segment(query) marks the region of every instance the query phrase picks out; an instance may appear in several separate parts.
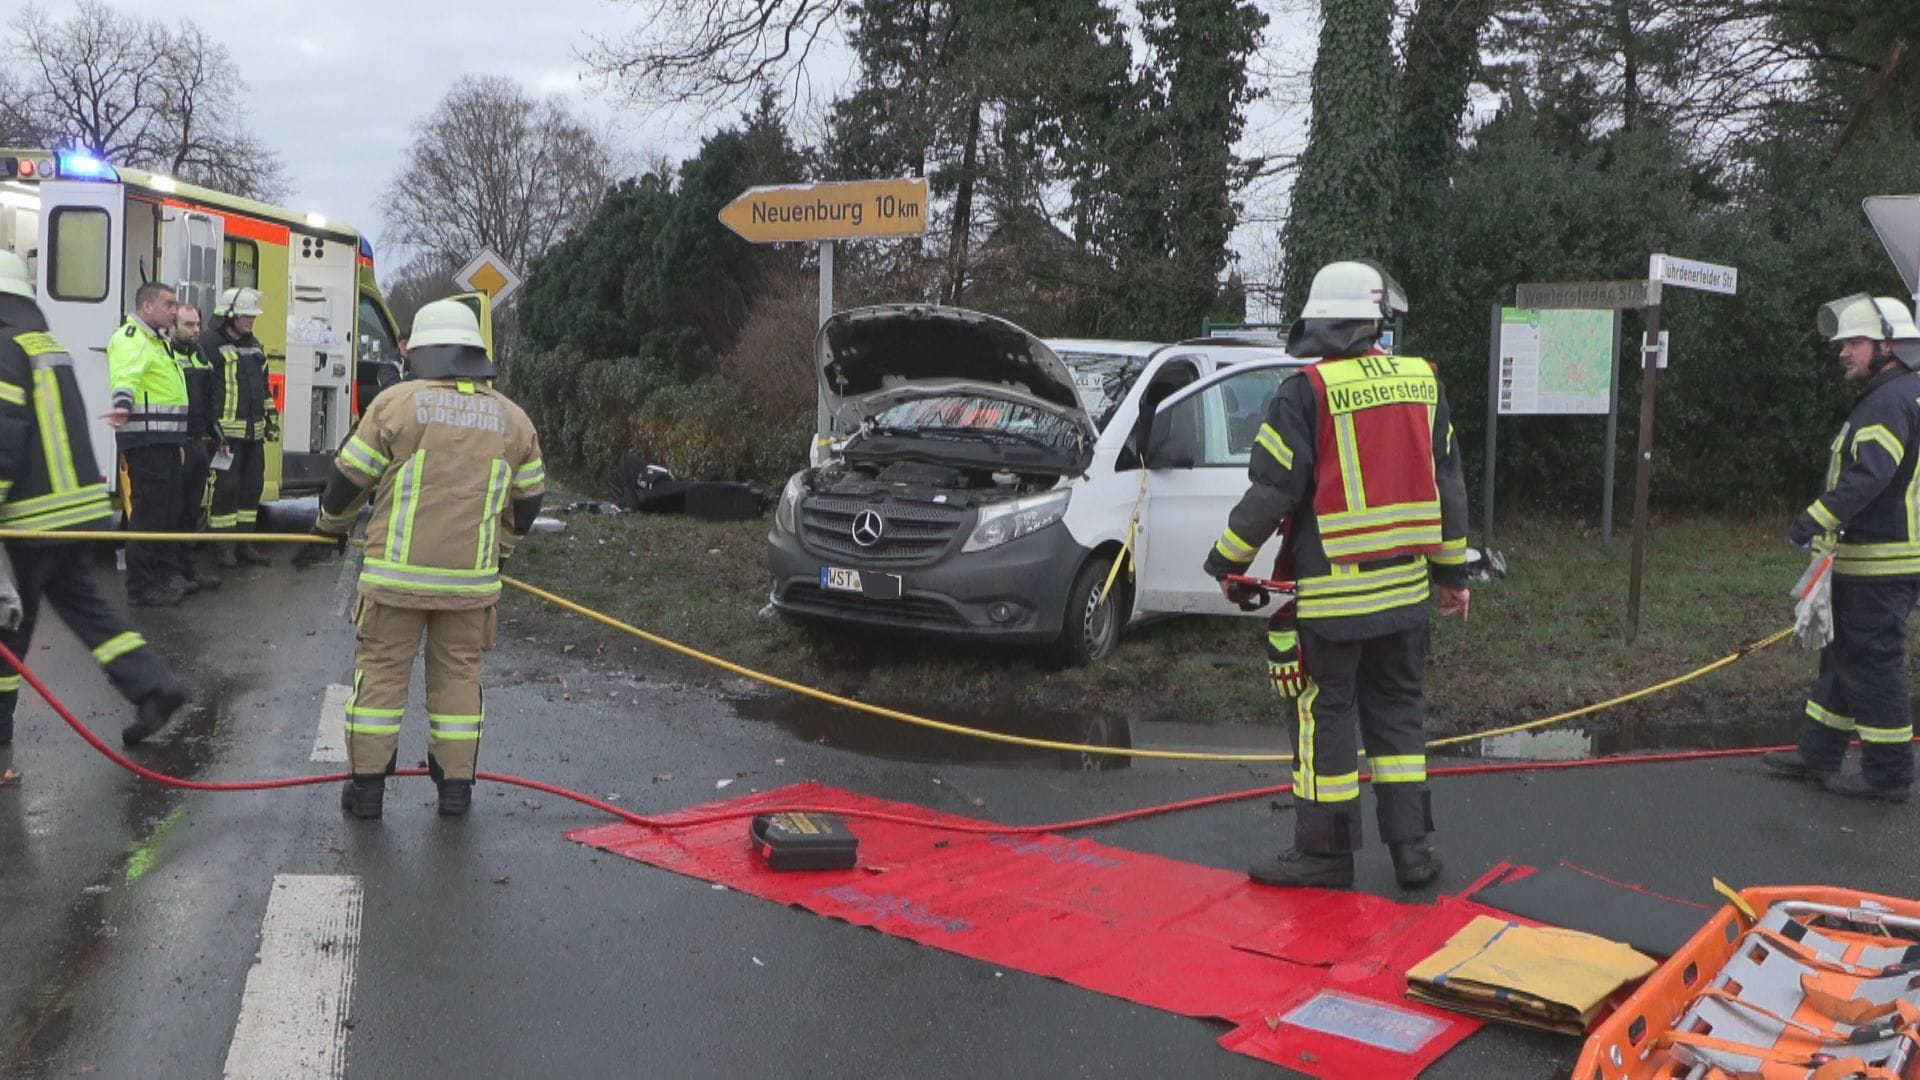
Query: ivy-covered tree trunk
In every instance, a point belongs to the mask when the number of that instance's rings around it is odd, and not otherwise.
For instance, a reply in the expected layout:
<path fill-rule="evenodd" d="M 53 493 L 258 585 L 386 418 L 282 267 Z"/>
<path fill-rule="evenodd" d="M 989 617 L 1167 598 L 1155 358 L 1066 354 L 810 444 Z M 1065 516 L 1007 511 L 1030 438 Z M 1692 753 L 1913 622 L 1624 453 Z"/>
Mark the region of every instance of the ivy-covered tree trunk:
<path fill-rule="evenodd" d="M 1397 82 L 1389 44 L 1395 0 L 1322 0 L 1322 29 L 1312 77 L 1312 113 L 1308 146 L 1302 157 L 1282 235 L 1284 258 L 1283 303 L 1289 316 L 1299 310 L 1315 271 L 1330 260 L 1385 256 L 1389 247 L 1399 168 L 1393 139 L 1397 128 Z"/>
<path fill-rule="evenodd" d="M 1457 146 L 1469 89 L 1480 68 L 1480 38 L 1494 16 L 1495 0 L 1420 0 L 1409 22 L 1402 93 L 1400 143 L 1404 163 L 1402 181 L 1408 191 L 1443 181 Z"/>

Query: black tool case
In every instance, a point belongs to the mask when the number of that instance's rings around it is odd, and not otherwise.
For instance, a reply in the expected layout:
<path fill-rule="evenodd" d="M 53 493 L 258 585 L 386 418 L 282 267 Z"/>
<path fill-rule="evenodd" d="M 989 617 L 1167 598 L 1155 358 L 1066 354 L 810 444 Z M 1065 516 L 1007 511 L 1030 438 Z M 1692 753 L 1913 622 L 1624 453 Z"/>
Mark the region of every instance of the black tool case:
<path fill-rule="evenodd" d="M 758 815 L 751 820 L 750 838 L 756 850 L 760 852 L 769 868 L 776 870 L 828 870 L 853 868 L 857 861 L 858 840 L 836 816 L 817 813 L 780 813 Z"/>

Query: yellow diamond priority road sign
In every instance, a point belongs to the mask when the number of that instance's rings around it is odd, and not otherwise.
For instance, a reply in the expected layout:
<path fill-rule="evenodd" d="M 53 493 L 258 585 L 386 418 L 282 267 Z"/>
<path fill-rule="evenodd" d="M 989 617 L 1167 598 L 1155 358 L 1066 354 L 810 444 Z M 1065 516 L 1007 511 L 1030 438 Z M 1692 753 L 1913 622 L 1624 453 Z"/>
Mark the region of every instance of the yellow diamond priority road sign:
<path fill-rule="evenodd" d="M 500 305 L 522 285 L 522 279 L 501 256 L 489 249 L 484 250 L 453 276 L 453 281 L 463 289 L 487 294 L 492 304 Z"/>
<path fill-rule="evenodd" d="M 769 186 L 751 188 L 721 210 L 720 221 L 743 238 L 754 243 L 769 243 L 922 236 L 927 226 L 928 190 L 924 178 Z"/>

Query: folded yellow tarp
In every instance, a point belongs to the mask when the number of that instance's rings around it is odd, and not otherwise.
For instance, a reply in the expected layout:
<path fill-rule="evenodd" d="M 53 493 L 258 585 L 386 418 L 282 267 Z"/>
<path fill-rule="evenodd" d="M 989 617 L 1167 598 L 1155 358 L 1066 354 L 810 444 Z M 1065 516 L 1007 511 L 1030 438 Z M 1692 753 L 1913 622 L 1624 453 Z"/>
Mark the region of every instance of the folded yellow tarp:
<path fill-rule="evenodd" d="M 1442 949 L 1409 971 L 1409 998 L 1460 1012 L 1576 1036 L 1584 1034 L 1608 999 L 1627 984 L 1645 977 L 1655 969 L 1656 963 L 1625 945 L 1588 934 L 1563 929 L 1527 927 L 1482 915 L 1457 932 Z"/>

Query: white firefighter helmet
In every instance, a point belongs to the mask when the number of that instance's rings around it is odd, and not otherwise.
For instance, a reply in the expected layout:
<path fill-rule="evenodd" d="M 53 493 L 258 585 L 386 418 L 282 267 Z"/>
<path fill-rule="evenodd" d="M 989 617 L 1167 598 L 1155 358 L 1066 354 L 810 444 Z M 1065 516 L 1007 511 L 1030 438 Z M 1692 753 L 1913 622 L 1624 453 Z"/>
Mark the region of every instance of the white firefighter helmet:
<path fill-rule="evenodd" d="M 1385 320 L 1407 310 L 1407 301 L 1399 286 L 1380 265 L 1369 260 L 1353 260 L 1330 263 L 1315 273 L 1300 319 Z"/>
<path fill-rule="evenodd" d="M 23 259 L 9 251 L 0 251 L 0 293 L 18 295 L 32 300 L 35 296 L 34 280 L 32 273 Z"/>
<path fill-rule="evenodd" d="M 1876 297 L 1874 301 L 1888 329 L 1891 350 L 1900 362 L 1909 369 L 1920 370 L 1920 327 L 1904 302 L 1890 297 Z"/>
<path fill-rule="evenodd" d="M 1894 326 L 1890 323 L 1882 306 L 1866 293 L 1859 293 L 1824 304 L 1818 314 L 1818 331 L 1832 343 L 1857 338 L 1879 341 L 1888 340 L 1894 336 Z M 1896 301 L 1888 301 L 1897 307 L 1904 307 Z M 1911 324 L 1911 315 L 1906 319 Z"/>
<path fill-rule="evenodd" d="M 409 367 L 417 377 L 430 379 L 459 377 L 492 378 L 496 372 L 474 308 L 457 299 L 445 299 L 425 304 L 416 313 L 408 341 Z"/>
<path fill-rule="evenodd" d="M 263 314 L 259 301 L 261 293 L 251 288 L 239 287 L 226 289 L 221 295 L 214 312 L 216 316 L 225 318 L 244 317 L 256 317 Z"/>

